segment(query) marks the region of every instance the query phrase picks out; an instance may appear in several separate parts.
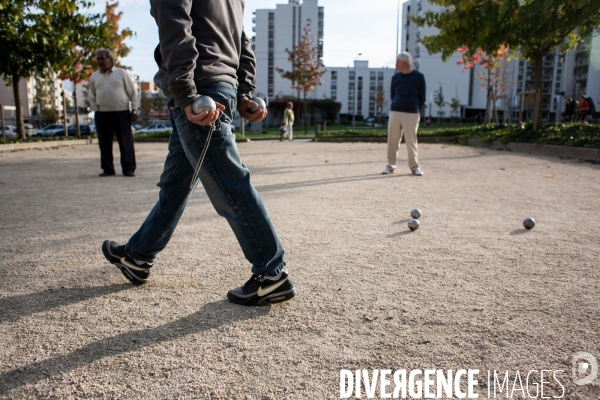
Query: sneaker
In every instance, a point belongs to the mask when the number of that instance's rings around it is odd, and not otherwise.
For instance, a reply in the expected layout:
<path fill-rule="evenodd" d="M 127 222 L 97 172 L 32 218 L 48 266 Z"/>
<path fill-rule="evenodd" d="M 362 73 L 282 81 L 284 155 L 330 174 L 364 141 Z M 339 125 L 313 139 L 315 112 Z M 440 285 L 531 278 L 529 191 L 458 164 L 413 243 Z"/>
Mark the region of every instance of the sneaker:
<path fill-rule="evenodd" d="M 389 166 L 386 166 L 384 170 L 383 169 L 382 174 L 390 174 L 394 172 L 395 168 L 392 167 L 388 165 Z"/>
<path fill-rule="evenodd" d="M 284 269 L 277 277 L 261 276 L 253 274 L 251 278 L 241 287 L 230 290 L 227 295 L 228 299 L 234 303 L 248 306 L 265 305 L 286 301 L 292 299 L 296 294 L 295 288 L 289 277 L 289 274 Z"/>
<path fill-rule="evenodd" d="M 135 285 L 141 285 L 147 282 L 150 274 L 149 270 L 152 266 L 152 264 L 134 259 L 128 256 L 125 251 L 123 246 L 113 241 L 106 240 L 102 246 L 102 251 L 106 259 L 117 267 L 130 282 Z"/>
<path fill-rule="evenodd" d="M 412 173 L 414 174 L 412 175 L 419 176 L 423 176 L 423 172 L 418 168 L 416 168 Z"/>

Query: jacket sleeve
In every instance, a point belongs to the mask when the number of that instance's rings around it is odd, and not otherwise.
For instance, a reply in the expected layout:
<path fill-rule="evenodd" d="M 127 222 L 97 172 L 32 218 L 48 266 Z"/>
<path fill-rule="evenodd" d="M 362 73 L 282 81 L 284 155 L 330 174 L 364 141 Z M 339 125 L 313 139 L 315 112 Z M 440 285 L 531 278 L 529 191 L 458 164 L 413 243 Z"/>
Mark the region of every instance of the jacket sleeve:
<path fill-rule="evenodd" d="M 251 43 L 246 34 L 242 31 L 241 45 L 242 43 L 239 65 L 237 72 L 238 84 L 238 97 L 245 96 L 249 96 L 255 89 L 254 81 L 256 72 L 256 61 L 255 56 L 251 48 Z"/>
<path fill-rule="evenodd" d="M 92 111 L 98 111 L 98 106 L 96 102 L 96 92 L 95 83 L 92 75 L 89 81 L 88 88 L 87 97 L 90 104 L 90 107 Z"/>
<path fill-rule="evenodd" d="M 168 72 L 168 88 L 174 96 L 176 102 L 182 108 L 192 104 L 197 95 L 194 79 L 194 72 L 198 55 L 195 39 L 191 33 L 192 20 L 190 14 L 193 0 L 150 0 L 152 15 L 155 19 L 158 27 L 160 50 Z"/>
<path fill-rule="evenodd" d="M 127 95 L 131 103 L 131 107 L 132 111 L 136 111 L 139 107 L 139 100 L 137 94 L 137 89 L 128 71 L 124 70 L 124 84 Z"/>
<path fill-rule="evenodd" d="M 426 100 L 426 84 L 425 80 L 424 75 L 421 75 L 421 81 L 419 87 L 419 109 L 422 110 Z"/>

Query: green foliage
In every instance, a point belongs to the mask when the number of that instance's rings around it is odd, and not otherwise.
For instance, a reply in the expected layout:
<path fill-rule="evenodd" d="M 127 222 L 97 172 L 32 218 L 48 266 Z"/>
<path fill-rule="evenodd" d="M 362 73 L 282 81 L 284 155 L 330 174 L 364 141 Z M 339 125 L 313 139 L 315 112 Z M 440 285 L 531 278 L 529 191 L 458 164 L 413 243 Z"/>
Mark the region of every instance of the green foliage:
<path fill-rule="evenodd" d="M 440 81 L 440 84 L 439 89 L 434 92 L 434 103 L 437 105 L 441 112 L 441 108 L 446 104 L 444 98 L 442 86 Z"/>
<path fill-rule="evenodd" d="M 416 25 L 434 27 L 440 31 L 438 35 L 425 37 L 421 41 L 430 53 L 442 53 L 442 57 L 445 61 L 458 49 L 465 49 L 464 58 L 469 59 L 479 51 L 494 55 L 503 47 L 508 46 L 513 56 L 519 56 L 535 63 L 535 89 L 542 90 L 542 65 L 544 56 L 555 50 L 565 51 L 576 46 L 579 40 L 589 34 L 600 25 L 600 1 L 594 0 L 471 0 L 430 0 L 431 3 L 445 7 L 445 11 L 441 12 L 428 11 L 421 17 L 412 17 Z M 535 105 L 534 119 L 536 130 L 541 124 L 541 102 Z"/>

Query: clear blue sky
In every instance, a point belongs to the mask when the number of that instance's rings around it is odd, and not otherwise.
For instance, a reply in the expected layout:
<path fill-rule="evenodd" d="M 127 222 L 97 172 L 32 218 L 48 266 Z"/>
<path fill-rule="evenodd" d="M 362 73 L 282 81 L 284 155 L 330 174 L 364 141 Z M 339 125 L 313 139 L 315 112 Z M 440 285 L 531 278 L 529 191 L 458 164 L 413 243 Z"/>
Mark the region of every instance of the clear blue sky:
<path fill-rule="evenodd" d="M 319 5 L 324 7 L 324 62 L 326 67 L 343 67 L 352 65 L 358 53 L 362 53 L 358 60 L 368 60 L 371 67 L 394 67 L 395 62 L 396 42 L 397 0 L 320 0 Z M 149 0 L 120 0 L 118 10 L 123 12 L 120 28 L 128 27 L 138 34 L 127 42 L 132 49 L 130 55 L 122 61 L 126 65 L 131 66 L 143 81 L 151 81 L 156 71 L 156 65 L 153 59 L 153 52 L 158 42 L 158 35 L 155 22 L 150 15 Z M 287 0 L 246 0 L 244 27 L 248 36 L 252 36 L 252 14 L 256 9 L 275 8 L 277 4 L 287 3 Z M 98 1 L 94 10 L 103 12 L 105 1 Z"/>

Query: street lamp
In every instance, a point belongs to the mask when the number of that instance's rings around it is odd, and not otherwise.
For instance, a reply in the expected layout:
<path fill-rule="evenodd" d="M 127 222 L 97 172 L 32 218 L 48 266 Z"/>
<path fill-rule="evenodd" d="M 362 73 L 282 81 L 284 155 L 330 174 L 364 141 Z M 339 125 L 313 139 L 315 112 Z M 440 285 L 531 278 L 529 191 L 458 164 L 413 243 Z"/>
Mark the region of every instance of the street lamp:
<path fill-rule="evenodd" d="M 354 87 L 353 104 L 352 125 L 352 130 L 354 130 L 355 126 L 355 122 L 356 106 L 357 98 L 358 98 L 357 94 L 358 89 L 356 71 L 356 64 L 355 62 L 362 53 L 358 53 L 354 60 L 354 74 L 355 72 L 354 79 L 354 83 L 355 83 Z"/>

